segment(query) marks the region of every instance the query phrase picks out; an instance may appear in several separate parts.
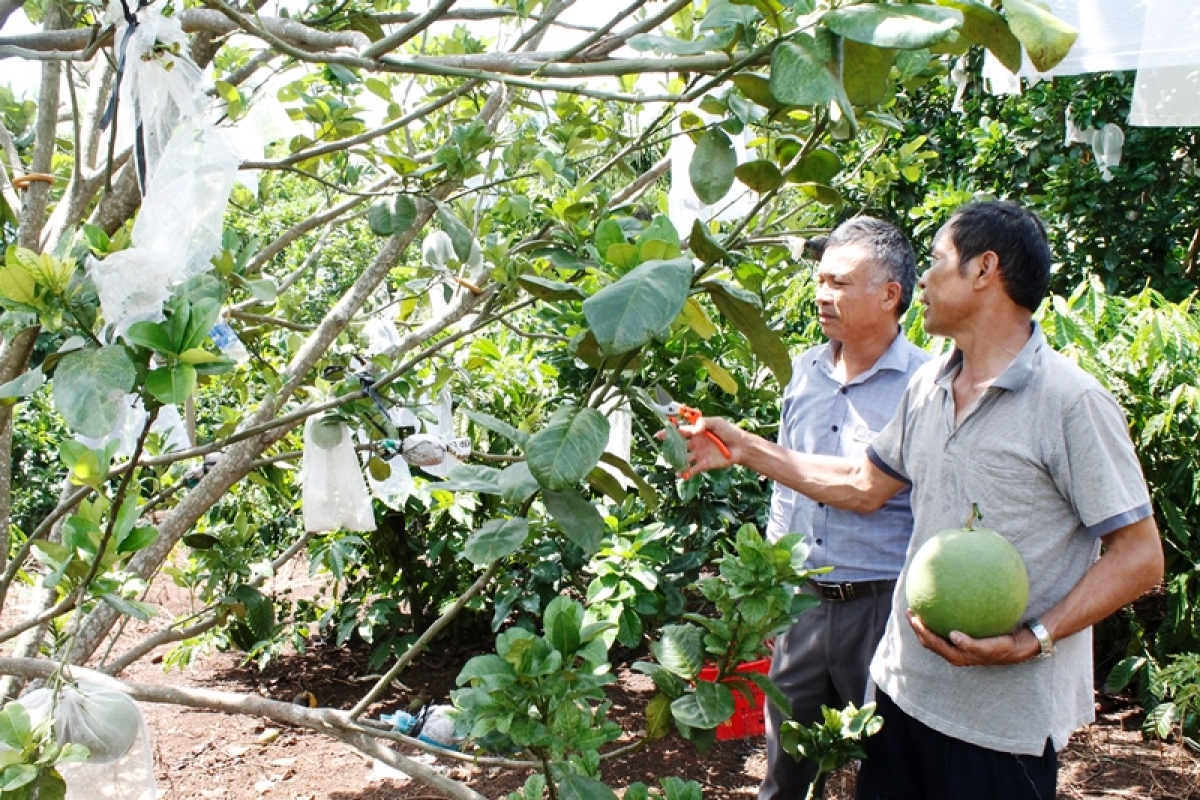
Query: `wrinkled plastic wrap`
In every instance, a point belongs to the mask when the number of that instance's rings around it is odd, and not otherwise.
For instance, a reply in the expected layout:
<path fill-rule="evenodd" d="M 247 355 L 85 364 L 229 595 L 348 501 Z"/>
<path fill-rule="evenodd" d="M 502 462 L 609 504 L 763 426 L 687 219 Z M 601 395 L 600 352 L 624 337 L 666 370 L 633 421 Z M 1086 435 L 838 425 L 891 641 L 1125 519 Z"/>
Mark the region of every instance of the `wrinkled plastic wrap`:
<path fill-rule="evenodd" d="M 112 431 L 103 437 L 88 437 L 77 433 L 74 439 L 93 449 L 104 449 L 113 441 L 120 442 L 113 456 L 120 458 L 130 458 L 148 418 L 140 396 L 131 393 L 125 396 L 120 406 Z M 161 408 L 151 426 L 151 432 L 159 434 L 162 438 L 161 452 L 189 449 L 192 445 L 184 422 L 176 405 L 166 405 Z"/>
<path fill-rule="evenodd" d="M 372 495 L 393 510 L 401 510 L 414 488 L 414 482 L 408 464 L 402 455 L 396 455 L 387 460 L 391 471 L 388 477 L 382 481 L 376 481 L 368 471 L 367 479 Z"/>
<path fill-rule="evenodd" d="M 56 699 L 48 688 L 34 689 L 19 699 L 35 726 L 53 715 L 55 740 L 60 744 L 71 743 L 88 747 L 92 754 L 85 763 L 62 764 L 59 768 L 67 787 L 66 800 L 156 800 L 153 753 L 145 722 L 137 703 L 117 688 L 93 680 L 80 680 L 73 686 L 63 686 Z"/>
<path fill-rule="evenodd" d="M 322 424 L 322 417 L 314 416 L 308 419 L 305 427 L 303 465 L 301 474 L 304 525 L 307 531 L 327 531 L 341 529 L 353 531 L 370 531 L 376 528 L 371 500 L 355 450 L 351 433 L 344 423 L 340 423 L 341 437 L 337 444 L 331 447 L 323 447 L 314 441 L 313 431 L 318 424 Z"/>

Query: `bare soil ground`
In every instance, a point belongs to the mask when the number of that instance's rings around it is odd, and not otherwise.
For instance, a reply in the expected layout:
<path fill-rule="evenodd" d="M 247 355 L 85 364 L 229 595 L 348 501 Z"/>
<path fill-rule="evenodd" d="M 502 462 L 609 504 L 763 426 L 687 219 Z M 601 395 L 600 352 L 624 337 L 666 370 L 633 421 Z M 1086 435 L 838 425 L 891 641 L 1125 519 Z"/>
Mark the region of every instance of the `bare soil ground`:
<path fill-rule="evenodd" d="M 440 796 L 426 786 L 392 772 L 336 740 L 305 730 L 266 724 L 261 720 L 170 706 L 143 704 L 154 751 L 160 797 L 166 800 L 190 800 L 204 798 L 283 800 L 435 800 Z M 1094 726 L 1077 734 L 1061 757 L 1059 800 L 1118 798 L 1157 800 L 1200 800 L 1200 761 L 1178 745 L 1142 742 L 1137 708 L 1106 699 Z M 258 694 L 285 701 L 309 691 L 325 706 L 348 709 L 374 684 L 363 652 L 314 644 L 304 655 L 293 654 L 273 662 L 264 670 L 243 664 L 237 653 L 216 653 L 186 672 L 163 672 L 161 654 L 132 666 L 121 677 L 131 681 Z M 765 751 L 761 738 L 720 742 L 704 755 L 675 735 L 605 765 L 603 779 L 618 790 L 637 780 L 656 787 L 660 777 L 675 776 L 700 782 L 707 800 L 748 800 L 754 797 L 765 768 Z M 415 699 L 445 703 L 462 664 L 476 652 L 477 642 L 462 642 L 423 656 L 400 677 L 407 690 L 396 688 L 368 711 L 370 717 L 407 707 Z M 414 750 L 406 754 L 431 764 L 490 798 L 501 798 L 521 785 L 526 775 L 436 758 Z M 619 683 L 611 687 L 612 715 L 628 732 L 644 729 L 643 710 L 654 688 L 647 677 L 620 666 Z M 173 586 L 156 584 L 147 599 L 177 614 L 186 610 L 186 598 Z M 826 796 L 832 800 L 853 798 L 853 775 L 848 771 L 833 776 Z M 298 586 L 308 582 L 301 566 L 289 578 Z"/>

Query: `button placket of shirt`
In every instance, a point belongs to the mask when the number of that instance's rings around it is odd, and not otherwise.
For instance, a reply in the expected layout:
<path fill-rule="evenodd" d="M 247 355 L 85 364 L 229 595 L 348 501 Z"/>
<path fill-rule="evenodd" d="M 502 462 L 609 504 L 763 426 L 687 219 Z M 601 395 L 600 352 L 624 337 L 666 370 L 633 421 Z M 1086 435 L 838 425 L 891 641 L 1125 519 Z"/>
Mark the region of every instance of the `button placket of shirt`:
<path fill-rule="evenodd" d="M 969 410 L 966 417 L 958 425 L 954 424 L 955 411 L 952 399 L 948 404 L 949 412 L 950 433 L 947 439 L 947 444 L 957 438 L 960 432 L 969 423 L 980 416 L 996 399 L 1004 390 L 994 386 L 988 386 Z"/>

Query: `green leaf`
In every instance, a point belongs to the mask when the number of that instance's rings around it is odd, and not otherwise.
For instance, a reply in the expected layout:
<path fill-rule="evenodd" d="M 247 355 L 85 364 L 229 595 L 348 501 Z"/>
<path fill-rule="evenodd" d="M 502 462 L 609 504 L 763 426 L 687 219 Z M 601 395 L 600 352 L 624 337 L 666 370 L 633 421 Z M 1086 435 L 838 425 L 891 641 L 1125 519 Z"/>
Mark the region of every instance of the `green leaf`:
<path fill-rule="evenodd" d="M 706 265 L 710 265 L 730 255 L 711 235 L 706 225 L 696 218 L 693 222 L 692 230 L 689 239 L 689 246 L 694 256 L 699 259 Z"/>
<path fill-rule="evenodd" d="M 631 269 L 639 263 L 639 248 L 635 245 L 624 242 L 619 242 L 609 246 L 604 252 L 604 260 L 620 269 Z"/>
<path fill-rule="evenodd" d="M 65 779 L 56 771 L 43 771 L 39 775 L 34 785 L 36 787 L 38 800 L 65 800 L 67 789 Z"/>
<path fill-rule="evenodd" d="M 13 400 L 26 397 L 32 394 L 46 382 L 40 366 L 23 373 L 16 378 L 0 386 L 0 401 L 7 400 Z"/>
<path fill-rule="evenodd" d="M 1105 691 L 1115 694 L 1123 690 L 1137 673 L 1145 666 L 1147 659 L 1143 656 L 1130 656 L 1119 661 L 1111 670 L 1105 684 Z"/>
<path fill-rule="evenodd" d="M 963 14 L 952 8 L 923 5 L 896 5 L 872 3 L 846 6 L 826 12 L 822 19 L 831 30 L 847 39 L 882 48 L 911 50 L 925 48 L 951 37 L 963 24 Z"/>
<path fill-rule="evenodd" d="M 734 172 L 737 165 L 737 156 L 729 137 L 719 128 L 711 128 L 703 134 L 698 142 L 689 167 L 689 176 L 691 185 L 696 195 L 704 204 L 711 205 L 716 204 L 729 192 L 734 180 Z"/>
<path fill-rule="evenodd" d="M 471 533 L 468 537 L 461 555 L 477 566 L 486 566 L 517 551 L 523 544 L 529 533 L 528 521 L 521 516 L 508 519 L 493 519 Z"/>
<path fill-rule="evenodd" d="M 560 595 L 550 602 L 544 613 L 544 628 L 546 637 L 554 647 L 565 656 L 573 655 L 582 644 L 581 632 L 584 622 L 584 610 L 581 604 Z"/>
<path fill-rule="evenodd" d="M 397 235 L 405 232 L 412 226 L 415 221 L 417 214 L 416 204 L 411 197 L 405 194 L 400 194 L 390 197 L 386 197 L 375 201 L 369 208 L 367 217 L 369 227 L 372 233 L 381 236 Z"/>
<path fill-rule="evenodd" d="M 0 774 L 0 793 L 13 792 L 33 782 L 38 777 L 38 768 L 31 764 L 15 764 L 4 769 Z"/>
<path fill-rule="evenodd" d="M 799 34 L 793 40 L 782 43 L 773 50 L 770 71 L 770 88 L 775 98 L 784 104 L 802 106 L 821 105 L 838 101 L 844 96 L 840 82 L 811 36 Z"/>
<path fill-rule="evenodd" d="M 31 723 L 26 709 L 18 702 L 13 701 L 6 704 L 0 714 L 0 742 L 16 750 L 23 750 L 28 743 L 31 730 Z"/>
<path fill-rule="evenodd" d="M 519 445 L 524 445 L 530 435 L 505 422 L 485 413 L 469 409 L 463 409 L 463 413 L 472 421 L 486 429 L 502 436 Z"/>
<path fill-rule="evenodd" d="M 502 499 L 510 505 L 518 505 L 524 502 L 531 496 L 540 489 L 540 485 L 532 474 L 527 463 L 522 461 L 510 465 L 500 472 L 498 483 Z"/>
<path fill-rule="evenodd" d="M 785 717 L 791 717 L 792 709 L 788 698 L 771 680 L 769 676 L 758 672 L 746 671 L 738 675 L 749 680 L 758 687 L 765 697 L 777 707 Z"/>
<path fill-rule="evenodd" d="M 459 464 L 452 468 L 446 476 L 446 480 L 439 483 L 431 484 L 429 488 L 455 492 L 461 491 L 491 494 L 502 494 L 499 483 L 500 471 L 495 468 L 483 465 Z"/>
<path fill-rule="evenodd" d="M 651 741 L 664 737 L 670 733 L 671 713 L 671 698 L 664 694 L 660 693 L 654 696 L 647 705 L 645 710 L 646 722 L 646 738 Z"/>
<path fill-rule="evenodd" d="M 774 190 L 784 183 L 784 177 L 773 163 L 763 160 L 757 160 L 740 165 L 734 171 L 735 177 L 752 190 L 759 193 L 764 193 Z"/>
<path fill-rule="evenodd" d="M 665 334 L 681 310 L 691 285 L 692 269 L 690 258 L 680 258 L 667 261 L 650 261 L 640 265 L 584 302 L 583 310 L 591 329 L 606 355 L 615 355 L 640 347 L 655 337 Z"/>
<path fill-rule="evenodd" d="M 696 684 L 694 692 L 685 695 L 672 702 L 671 707 L 672 713 L 676 721 L 690 727 L 705 730 L 714 728 L 730 719 L 735 711 L 735 702 L 731 691 L 725 684 L 701 681 Z"/>
<path fill-rule="evenodd" d="M 531 275 L 523 275 L 518 278 L 518 283 L 532 296 L 542 300 L 551 301 L 572 301 L 585 299 L 586 295 L 575 285 Z"/>
<path fill-rule="evenodd" d="M 802 193 L 807 195 L 822 204 L 839 209 L 844 205 L 845 201 L 839 192 L 831 187 L 820 183 L 802 183 L 797 187 Z"/>
<path fill-rule="evenodd" d="M 594 409 L 565 406 L 556 411 L 547 427 L 530 438 L 524 447 L 530 470 L 542 486 L 553 491 L 561 491 L 575 487 L 593 469 L 603 453 L 608 440 L 610 426 L 606 418 Z"/>
<path fill-rule="evenodd" d="M 246 281 L 246 285 L 253 297 L 261 303 L 269 305 L 274 304 L 278 296 L 278 291 L 275 282 L 268 278 L 251 280 Z"/>
<path fill-rule="evenodd" d="M 234 601 L 242 605 L 245 610 L 244 622 L 254 640 L 249 645 L 268 639 L 273 634 L 275 624 L 274 607 L 271 599 L 255 588 L 247 584 L 241 584 L 234 589 L 230 596 Z"/>
<path fill-rule="evenodd" d="M 1016 73 L 1021 67 L 1021 44 L 1010 28 L 1007 20 L 999 13 L 988 5 L 974 0 L 934 0 L 940 5 L 956 9 L 962 13 L 964 18 L 962 33 L 964 37 L 987 48 L 1011 72 Z"/>
<path fill-rule="evenodd" d="M 687 442 L 674 426 L 668 425 L 665 429 L 665 434 L 662 444 L 662 455 L 671 467 L 678 472 L 687 468 Z"/>
<path fill-rule="evenodd" d="M 201 550 L 206 550 L 211 549 L 219 544 L 219 538 L 205 533 L 193 533 L 183 536 L 182 540 L 184 544 L 194 549 Z"/>
<path fill-rule="evenodd" d="M 133 529 L 123 538 L 118 542 L 117 553 L 133 553 L 144 548 L 157 539 L 159 530 L 152 526 L 140 526 Z"/>
<path fill-rule="evenodd" d="M 101 599 L 108 605 L 121 614 L 135 618 L 142 621 L 148 621 L 151 617 L 140 604 L 136 604 L 112 592 L 102 595 Z"/>
<path fill-rule="evenodd" d="M 583 775 L 571 774 L 563 778 L 558 785 L 558 797 L 562 800 L 618 800 L 615 792 L 597 779 Z"/>
<path fill-rule="evenodd" d="M 132 344 L 152 350 L 156 352 L 171 355 L 176 355 L 175 344 L 167 330 L 162 324 L 148 321 L 143 321 L 132 324 L 123 337 Z"/>
<path fill-rule="evenodd" d="M 799 183 L 814 183 L 829 184 L 842 168 L 840 157 L 833 151 L 822 146 L 809 152 L 788 172 L 787 179 L 792 182 Z"/>
<path fill-rule="evenodd" d="M 848 99 L 856 106 L 874 106 L 880 104 L 888 96 L 890 72 L 896 57 L 896 50 L 877 47 L 847 39 L 843 44 L 843 83 Z"/>
<path fill-rule="evenodd" d="M 755 73 L 739 73 L 732 78 L 733 82 L 743 95 L 758 105 L 773 111 L 780 108 L 781 104 L 771 91 L 769 79 Z"/>
<path fill-rule="evenodd" d="M 613 245 L 626 242 L 626 235 L 621 225 L 616 219 L 608 218 L 598 225 L 595 232 L 594 242 L 597 252 L 603 254 Z"/>
<path fill-rule="evenodd" d="M 456 679 L 456 684 L 462 686 L 474 680 L 489 684 L 496 683 L 498 679 L 513 678 L 514 672 L 511 664 L 498 655 L 489 653 L 471 658 L 463 667 Z"/>
<path fill-rule="evenodd" d="M 474 238 L 467 226 L 446 206 L 438 206 L 438 217 L 441 228 L 450 238 L 456 255 L 459 261 L 464 263 L 469 259 L 472 249 L 475 245 Z"/>
<path fill-rule="evenodd" d="M 651 649 L 659 663 L 670 672 L 679 677 L 689 681 L 695 680 L 703 666 L 704 654 L 701 630 L 693 625 L 667 625 L 662 628 L 660 640 L 652 645 Z"/>
<path fill-rule="evenodd" d="M 1040 71 L 1045 72 L 1057 65 L 1068 53 L 1078 36 L 1078 31 L 1035 3 L 1030 0 L 1002 0 L 1002 6 L 1007 17 L 1010 30 L 1025 48 L 1033 65 Z"/>
<path fill-rule="evenodd" d="M 606 531 L 604 520 L 597 508 L 578 493 L 571 491 L 546 491 L 543 495 L 543 501 L 548 511 L 564 534 L 588 556 L 596 552 Z"/>
<path fill-rule="evenodd" d="M 72 352 L 62 358 L 56 369 L 53 382 L 53 395 L 56 408 L 73 430 L 86 436 L 103 437 L 112 431 L 124 402 L 124 396 L 133 389 L 137 371 L 122 346 L 112 345 L 98 349 Z"/>
<path fill-rule="evenodd" d="M 790 355 L 786 346 L 777 332 L 768 327 L 759 306 L 746 300 L 736 289 L 721 281 L 708 281 L 702 284 L 718 309 L 747 339 L 753 352 L 774 374 L 781 387 L 787 386 L 792 372 Z"/>
<path fill-rule="evenodd" d="M 146 376 L 146 388 L 157 400 L 165 405 L 170 404 L 182 405 L 195 391 L 197 383 L 197 373 L 194 366 L 184 363 L 179 363 L 171 367 L 164 367 L 153 370 Z"/>

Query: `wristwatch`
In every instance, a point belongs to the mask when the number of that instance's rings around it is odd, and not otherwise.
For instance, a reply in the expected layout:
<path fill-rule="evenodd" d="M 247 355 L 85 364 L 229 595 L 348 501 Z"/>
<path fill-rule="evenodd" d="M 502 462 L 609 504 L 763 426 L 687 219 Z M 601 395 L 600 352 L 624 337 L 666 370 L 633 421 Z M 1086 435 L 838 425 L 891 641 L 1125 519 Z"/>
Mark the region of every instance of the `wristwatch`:
<path fill-rule="evenodd" d="M 1025 621 L 1024 626 L 1028 628 L 1038 641 L 1040 651 L 1036 658 L 1046 658 L 1052 655 L 1055 649 L 1055 644 L 1048 631 L 1041 621 L 1035 617 Z"/>

